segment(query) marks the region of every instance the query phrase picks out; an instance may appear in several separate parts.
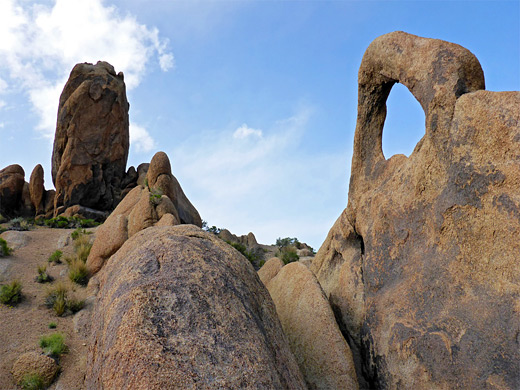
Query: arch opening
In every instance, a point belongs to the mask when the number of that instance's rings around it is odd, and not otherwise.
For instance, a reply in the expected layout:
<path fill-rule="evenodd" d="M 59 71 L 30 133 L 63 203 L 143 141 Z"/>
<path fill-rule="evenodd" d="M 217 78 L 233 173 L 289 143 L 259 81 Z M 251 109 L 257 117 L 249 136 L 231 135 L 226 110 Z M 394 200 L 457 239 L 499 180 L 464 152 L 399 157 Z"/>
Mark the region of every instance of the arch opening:
<path fill-rule="evenodd" d="M 382 135 L 382 144 L 383 154 L 386 160 L 396 154 L 403 154 L 409 157 L 417 144 L 425 134 L 425 114 L 420 104 L 408 89 L 400 83 L 396 83 L 391 90 L 388 98 L 386 102 L 387 108 L 387 112 Z"/>

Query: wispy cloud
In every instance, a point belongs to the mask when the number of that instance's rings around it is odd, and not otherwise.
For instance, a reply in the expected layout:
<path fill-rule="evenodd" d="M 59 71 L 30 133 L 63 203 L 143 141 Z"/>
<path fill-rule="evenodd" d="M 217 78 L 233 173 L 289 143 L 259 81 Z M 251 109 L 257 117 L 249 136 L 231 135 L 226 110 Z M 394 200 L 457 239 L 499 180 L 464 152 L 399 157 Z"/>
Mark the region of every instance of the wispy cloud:
<path fill-rule="evenodd" d="M 136 153 L 148 153 L 156 148 L 156 143 L 147 130 L 143 127 L 131 122 L 129 128 L 130 133 L 130 137 L 131 149 L 135 149 Z"/>
<path fill-rule="evenodd" d="M 263 134 L 264 133 L 260 130 L 254 129 L 249 127 L 245 124 L 244 124 L 238 128 L 233 134 L 233 138 L 238 139 L 244 139 L 250 137 L 257 138 L 261 138 Z"/>
<path fill-rule="evenodd" d="M 202 137 L 189 139 L 168 153 L 172 161 L 172 169 L 203 218 L 211 224 L 227 228 L 237 234 L 245 234 L 252 230 L 261 242 L 273 243 L 278 236 L 295 236 L 319 246 L 338 215 L 346 203 L 346 192 L 348 173 L 348 153 L 320 154 L 301 149 L 301 140 L 305 134 L 312 109 L 304 108 L 291 117 L 278 121 L 262 131 L 260 137 L 245 124 L 239 128 L 209 133 Z M 235 138 L 236 133 L 249 135 Z M 338 209 L 329 211 L 336 204 Z"/>
<path fill-rule="evenodd" d="M 78 62 L 96 62 L 101 59 L 110 62 L 117 70 L 125 72 L 125 82 L 129 90 L 138 86 L 150 65 L 154 63 L 164 72 L 173 68 L 175 63 L 173 55 L 168 48 L 168 40 L 160 37 L 158 30 L 139 23 L 134 16 L 129 14 L 121 15 L 116 7 L 105 6 L 102 0 L 56 0 L 51 6 L 18 0 L 1 0 L 0 5 L 0 76 L 0 91 L 9 89 L 17 93 L 25 92 L 40 120 L 38 128 L 45 137 L 52 138 L 54 134 L 57 107 L 60 93 L 71 69 Z M 146 150 L 148 141 L 135 148 Z"/>

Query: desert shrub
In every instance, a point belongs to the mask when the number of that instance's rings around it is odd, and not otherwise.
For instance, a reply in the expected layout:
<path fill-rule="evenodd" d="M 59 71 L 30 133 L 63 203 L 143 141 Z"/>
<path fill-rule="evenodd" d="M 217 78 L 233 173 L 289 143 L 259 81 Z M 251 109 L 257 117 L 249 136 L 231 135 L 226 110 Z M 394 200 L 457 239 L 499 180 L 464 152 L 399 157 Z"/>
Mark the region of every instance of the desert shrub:
<path fill-rule="evenodd" d="M 57 324 L 55 322 L 51 322 L 50 324 L 49 322 L 48 328 L 51 329 L 55 329 L 57 328 Z"/>
<path fill-rule="evenodd" d="M 37 269 L 38 275 L 35 280 L 39 283 L 47 283 L 52 281 L 54 279 L 47 273 L 46 269 L 46 266 L 44 265 L 39 265 Z"/>
<path fill-rule="evenodd" d="M 215 226 L 212 226 L 210 227 L 207 222 L 203 220 L 202 223 L 202 228 L 203 230 L 213 234 L 218 235 L 221 231 L 222 229 Z"/>
<path fill-rule="evenodd" d="M 277 258 L 278 257 L 286 264 L 300 260 L 299 259 L 299 257 L 296 251 L 296 248 L 292 246 L 287 246 L 289 247 L 282 247 L 276 254 Z"/>
<path fill-rule="evenodd" d="M 57 250 L 51 254 L 48 259 L 48 262 L 51 263 L 60 264 L 61 262 L 61 258 L 63 254 L 64 253 L 60 250 Z"/>
<path fill-rule="evenodd" d="M 48 290 L 45 299 L 45 304 L 47 308 L 52 308 L 55 312 L 57 316 L 61 316 L 65 314 L 67 307 L 67 303 L 68 289 L 64 283 L 60 282 L 61 283 L 56 283 L 53 287 Z"/>
<path fill-rule="evenodd" d="M 71 237 L 74 242 L 82 236 L 87 235 L 87 236 L 92 234 L 93 233 L 88 231 L 84 228 L 78 227 L 71 233 Z"/>
<path fill-rule="evenodd" d="M 86 262 L 92 246 L 89 236 L 90 232 L 86 232 L 83 228 L 83 230 L 76 229 L 71 235 L 73 239 L 73 243 L 76 255 L 76 258 L 84 262 Z"/>
<path fill-rule="evenodd" d="M 22 292 L 22 286 L 20 282 L 15 280 L 10 283 L 5 285 L 2 285 L 0 289 L 0 302 L 7 305 L 15 305 L 21 301 L 22 297 L 21 290 Z"/>
<path fill-rule="evenodd" d="M 156 206 L 160 203 L 162 195 L 163 195 L 161 190 L 159 189 L 154 189 L 150 191 L 149 200 L 151 205 Z"/>
<path fill-rule="evenodd" d="M 31 373 L 24 375 L 24 376 L 22 380 L 21 379 L 20 386 L 25 390 L 38 390 L 45 389 L 45 386 L 44 381 L 40 375 L 36 373 Z"/>
<path fill-rule="evenodd" d="M 254 265 L 259 259 L 258 255 L 252 251 L 248 251 L 246 247 L 242 244 L 236 242 L 224 241 L 227 243 L 237 250 L 242 254 Z"/>
<path fill-rule="evenodd" d="M 47 308 L 54 310 L 55 314 L 59 317 L 66 315 L 73 314 L 83 309 L 85 304 L 85 300 L 79 300 L 71 296 L 70 298 L 68 288 L 62 283 L 57 283 L 56 287 L 49 289 L 45 298 L 45 304 Z M 52 324 L 56 325 L 55 323 L 51 323 L 49 326 L 50 329 Z"/>
<path fill-rule="evenodd" d="M 299 249 L 301 246 L 301 244 L 297 238 L 286 237 L 284 238 L 278 238 L 275 245 L 280 249 L 285 247 L 294 246 Z"/>
<path fill-rule="evenodd" d="M 41 337 L 39 343 L 40 347 L 42 348 L 45 354 L 51 357 L 55 358 L 59 358 L 59 356 L 67 352 L 67 347 L 64 342 L 64 335 L 60 333 L 54 333 L 49 335 Z"/>
<path fill-rule="evenodd" d="M 92 243 L 88 243 L 86 244 L 82 244 L 78 246 L 75 248 L 76 258 L 84 263 L 86 262 L 89 255 L 92 247 Z"/>
<path fill-rule="evenodd" d="M 64 259 L 66 263 L 70 266 L 75 259 L 76 261 L 76 257 L 74 256 L 65 256 Z"/>
<path fill-rule="evenodd" d="M 43 220 L 41 220 L 37 223 L 53 228 L 81 228 L 94 227 L 100 224 L 92 219 L 84 219 L 77 217 L 69 217 L 59 216 L 54 218 Z"/>
<path fill-rule="evenodd" d="M 28 221 L 20 217 L 12 219 L 9 223 L 8 230 L 25 231 L 29 231 L 32 226 L 32 224 Z"/>
<path fill-rule="evenodd" d="M 9 256 L 13 251 L 13 249 L 9 247 L 6 241 L 2 238 L 0 238 L 0 257 L 2 257 Z"/>
<path fill-rule="evenodd" d="M 73 314 L 78 312 L 83 309 L 85 305 L 85 301 L 84 300 L 80 300 L 73 298 L 69 298 L 67 301 L 67 307 Z"/>
<path fill-rule="evenodd" d="M 70 280 L 77 284 L 85 286 L 88 282 L 89 276 L 88 270 L 84 261 L 78 258 L 73 260 L 69 267 L 69 271 L 68 275 Z"/>

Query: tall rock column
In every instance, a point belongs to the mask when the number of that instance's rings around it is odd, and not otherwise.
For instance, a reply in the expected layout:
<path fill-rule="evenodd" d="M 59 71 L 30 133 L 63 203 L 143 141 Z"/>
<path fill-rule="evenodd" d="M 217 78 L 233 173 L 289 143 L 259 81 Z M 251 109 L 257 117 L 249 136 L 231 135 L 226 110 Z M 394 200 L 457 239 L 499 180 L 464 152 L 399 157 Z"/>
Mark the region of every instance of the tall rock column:
<path fill-rule="evenodd" d="M 125 174 L 129 148 L 129 104 L 127 100 L 124 79 L 121 71 L 117 76 L 112 65 L 101 61 L 94 65 L 88 63 L 78 64 L 74 67 L 60 97 L 56 131 L 52 159 L 52 178 L 56 189 L 55 209 L 61 206 L 69 207 L 76 204 L 100 210 L 112 210 L 119 201 L 121 194 L 121 181 Z"/>

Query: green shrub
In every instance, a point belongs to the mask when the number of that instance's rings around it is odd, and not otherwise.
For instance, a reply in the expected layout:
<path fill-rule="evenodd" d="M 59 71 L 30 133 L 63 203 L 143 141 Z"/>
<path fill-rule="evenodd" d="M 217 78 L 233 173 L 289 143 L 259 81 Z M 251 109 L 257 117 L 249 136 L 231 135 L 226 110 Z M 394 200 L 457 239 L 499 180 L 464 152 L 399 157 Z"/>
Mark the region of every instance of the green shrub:
<path fill-rule="evenodd" d="M 15 280 L 8 284 L 1 286 L 0 291 L 0 302 L 7 305 L 15 305 L 21 301 L 22 297 L 21 290 L 22 292 L 22 286 L 20 282 Z"/>
<path fill-rule="evenodd" d="M 9 223 L 9 230 L 24 231 L 29 231 L 31 227 L 31 223 L 28 221 L 20 217 L 12 219 Z"/>
<path fill-rule="evenodd" d="M 48 259 L 48 262 L 51 263 L 59 264 L 62 263 L 61 258 L 63 254 L 64 253 L 60 250 L 57 250 L 51 254 Z"/>
<path fill-rule="evenodd" d="M 2 238 L 0 238 L 0 257 L 10 256 L 9 255 L 13 253 L 13 249 L 9 247 L 8 246 L 7 242 Z"/>
<path fill-rule="evenodd" d="M 299 257 L 296 251 L 296 248 L 292 246 L 288 246 L 290 247 L 283 247 L 277 252 L 276 256 L 280 258 L 283 262 L 285 264 L 291 263 L 299 260 Z"/>
<path fill-rule="evenodd" d="M 43 220 L 38 221 L 38 224 L 43 224 L 46 226 L 53 228 L 81 228 L 94 227 L 100 224 L 92 219 L 84 219 L 77 217 L 69 217 L 59 216 L 54 218 Z"/>
<path fill-rule="evenodd" d="M 56 227 L 59 228 L 68 228 L 69 226 L 69 225 L 68 221 L 63 221 L 59 220 L 61 221 L 57 221 L 57 223 Z"/>
<path fill-rule="evenodd" d="M 37 270 L 38 274 L 38 275 L 35 280 L 39 283 L 47 283 L 52 281 L 53 279 L 46 271 L 46 266 L 44 265 L 40 265 Z"/>
<path fill-rule="evenodd" d="M 74 298 L 71 298 L 67 300 L 67 307 L 73 314 L 77 312 L 78 312 L 84 308 L 85 302 L 84 300 L 78 300 Z"/>
<path fill-rule="evenodd" d="M 149 197 L 150 204 L 154 206 L 157 206 L 161 202 L 162 192 L 160 189 L 154 189 L 152 190 L 151 191 Z"/>
<path fill-rule="evenodd" d="M 7 221 L 7 220 L 1 213 L 0 215 L 0 223 L 3 223 Z"/>
<path fill-rule="evenodd" d="M 54 310 L 56 315 L 60 317 L 61 316 L 69 314 L 73 314 L 83 309 L 85 302 L 84 300 L 79 300 L 69 296 L 69 291 L 67 286 L 64 283 L 60 282 L 53 287 L 48 290 L 45 299 L 45 304 L 47 308 Z"/>
<path fill-rule="evenodd" d="M 52 308 L 55 312 L 57 316 L 61 316 L 65 314 L 67 307 L 67 300 L 68 290 L 67 286 L 63 283 L 59 282 L 49 289 L 45 298 L 45 304 L 47 308 Z"/>
<path fill-rule="evenodd" d="M 203 220 L 202 223 L 202 228 L 203 230 L 213 234 L 218 235 L 222 230 L 222 229 L 215 226 L 214 225 L 210 227 L 209 226 L 207 222 Z"/>
<path fill-rule="evenodd" d="M 235 242 L 231 242 L 226 240 L 225 242 L 232 246 L 232 247 L 236 249 L 242 254 L 254 265 L 259 259 L 258 255 L 255 253 L 247 250 L 246 246 L 242 244 Z"/>
<path fill-rule="evenodd" d="M 89 273 L 87 268 L 85 262 L 78 258 L 73 260 L 69 267 L 69 271 L 68 275 L 70 280 L 77 284 L 85 286 L 88 282 L 89 277 Z"/>
<path fill-rule="evenodd" d="M 40 346 L 43 350 L 45 354 L 51 357 L 57 358 L 61 355 L 67 352 L 67 347 L 64 342 L 64 335 L 60 333 L 54 333 L 49 335 L 41 337 L 39 343 Z"/>
<path fill-rule="evenodd" d="M 53 305 L 53 309 L 58 317 L 62 316 L 65 314 L 67 306 L 66 299 L 63 295 L 58 295 L 55 300 L 54 304 Z"/>
<path fill-rule="evenodd" d="M 55 329 L 57 328 L 57 324 L 55 322 L 51 322 L 50 324 L 49 322 L 48 328 L 51 329 Z"/>
<path fill-rule="evenodd" d="M 73 239 L 73 243 L 76 255 L 76 258 L 84 262 L 86 262 L 92 246 L 92 244 L 90 241 L 89 232 L 86 232 L 83 228 L 83 231 L 77 230 L 70 235 Z"/>
<path fill-rule="evenodd" d="M 88 243 L 90 244 L 86 244 L 79 246 L 76 250 L 76 255 L 77 259 L 83 262 L 85 264 L 90 253 L 92 246 L 92 244 Z"/>
<path fill-rule="evenodd" d="M 71 233 L 71 237 L 74 242 L 76 240 L 83 235 L 91 235 L 92 233 L 83 228 L 79 227 L 78 227 Z"/>
<path fill-rule="evenodd" d="M 297 238 L 286 237 L 284 238 L 278 238 L 275 245 L 280 249 L 285 247 L 294 246 L 299 249 L 301 246 L 301 244 Z"/>
<path fill-rule="evenodd" d="M 21 379 L 20 386 L 25 390 L 38 390 L 45 389 L 45 386 L 44 381 L 40 375 L 36 373 L 31 373 L 24 375 L 24 376 L 22 380 Z"/>

